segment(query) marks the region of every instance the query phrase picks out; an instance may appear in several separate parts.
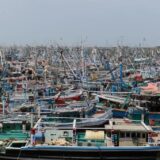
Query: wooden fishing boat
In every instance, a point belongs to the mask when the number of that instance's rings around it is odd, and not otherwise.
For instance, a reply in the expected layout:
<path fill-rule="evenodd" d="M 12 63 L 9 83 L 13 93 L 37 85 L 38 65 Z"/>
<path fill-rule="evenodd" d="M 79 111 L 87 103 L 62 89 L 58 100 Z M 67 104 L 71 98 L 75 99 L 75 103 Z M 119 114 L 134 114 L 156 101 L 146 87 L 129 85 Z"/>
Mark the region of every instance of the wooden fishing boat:
<path fill-rule="evenodd" d="M 139 87 L 141 88 L 141 95 L 148 95 L 146 94 L 151 95 L 160 95 L 160 82 L 155 82 L 157 83 L 148 83 L 148 85 L 143 87 Z"/>
<path fill-rule="evenodd" d="M 64 104 L 66 100 L 74 100 L 79 101 L 83 92 L 82 90 L 67 90 L 69 91 L 60 92 L 56 95 L 55 96 L 54 98 L 56 103 L 60 104 Z"/>
<path fill-rule="evenodd" d="M 98 146 L 92 147 L 83 147 L 71 146 L 67 147 L 63 146 L 38 146 L 34 147 L 12 148 L 8 148 L 6 154 L 0 154 L 0 159 L 3 160 L 15 160 L 19 159 L 24 160 L 38 160 L 36 159 L 43 160 L 58 160 L 56 159 L 63 160 L 71 160 L 69 159 L 76 160 L 86 160 L 90 159 L 95 160 L 103 160 L 101 159 L 108 160 L 112 160 L 114 159 L 119 160 L 123 159 L 124 160 L 136 160 L 134 159 L 143 160 L 157 160 L 160 158 L 159 154 L 160 152 L 160 148 L 159 146 L 135 147 L 102 147 Z"/>
<path fill-rule="evenodd" d="M 67 160 L 71 159 L 76 160 L 89 160 L 87 159 L 99 160 L 103 159 L 108 160 L 114 160 L 112 159 L 121 160 L 136 160 L 134 159 L 143 160 L 158 160 L 160 157 L 160 147 L 158 142 L 153 136 L 151 128 L 142 123 L 138 124 L 138 122 L 134 123 L 130 121 L 126 120 L 119 122 L 115 120 L 111 120 L 104 128 L 99 128 L 94 129 L 88 128 L 77 128 L 77 124 L 74 124 L 72 129 L 56 129 L 50 128 L 46 129 L 42 128 L 37 130 L 33 129 L 31 132 L 31 141 L 13 141 L 9 144 L 5 148 L 1 149 L 0 158 L 2 160 L 15 160 L 19 159 L 24 160 L 28 159 L 37 160 L 37 159 L 44 160 L 58 160 Z M 149 141 L 153 139 L 153 143 Z M 112 125 L 114 121 L 114 126 Z M 147 136 L 148 139 L 146 143 Z"/>
<path fill-rule="evenodd" d="M 48 114 L 52 115 L 50 116 L 61 117 L 75 117 L 79 118 L 81 117 L 83 118 L 92 116 L 96 111 L 96 106 L 95 108 L 96 100 L 88 100 L 86 101 L 71 101 L 65 104 L 60 106 L 61 105 L 56 104 L 52 107 L 50 108 L 45 106 L 41 107 L 41 115 Z"/>
<path fill-rule="evenodd" d="M 108 121 L 111 117 L 112 119 L 112 114 L 111 110 L 108 110 L 108 111 L 102 114 L 92 118 L 79 118 L 76 123 L 77 126 L 80 127 L 93 127 L 102 126 L 106 123 L 108 123 Z M 73 125 L 73 119 L 75 118 L 63 117 L 45 117 L 41 119 L 41 124 L 46 124 L 48 126 L 52 127 L 56 127 L 60 128 L 67 127 L 71 128 Z"/>

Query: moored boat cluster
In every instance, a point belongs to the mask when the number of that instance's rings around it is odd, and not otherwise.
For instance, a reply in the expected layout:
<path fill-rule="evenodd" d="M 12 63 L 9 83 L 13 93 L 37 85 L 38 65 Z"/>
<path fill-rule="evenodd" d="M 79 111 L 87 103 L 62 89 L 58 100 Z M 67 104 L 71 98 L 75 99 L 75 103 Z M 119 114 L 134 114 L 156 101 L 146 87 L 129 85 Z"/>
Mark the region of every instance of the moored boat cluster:
<path fill-rule="evenodd" d="M 159 56 L 160 52 L 160 47 L 150 48 L 145 48 L 115 47 L 109 48 L 87 47 L 41 46 L 33 47 L 29 46 L 23 47 L 13 46 L 15 47 L 2 47 L 0 54 L 0 90 L 1 94 L 0 113 L 0 159 L 93 159 L 145 159 L 158 159 L 160 154 L 160 107 L 160 62 Z"/>

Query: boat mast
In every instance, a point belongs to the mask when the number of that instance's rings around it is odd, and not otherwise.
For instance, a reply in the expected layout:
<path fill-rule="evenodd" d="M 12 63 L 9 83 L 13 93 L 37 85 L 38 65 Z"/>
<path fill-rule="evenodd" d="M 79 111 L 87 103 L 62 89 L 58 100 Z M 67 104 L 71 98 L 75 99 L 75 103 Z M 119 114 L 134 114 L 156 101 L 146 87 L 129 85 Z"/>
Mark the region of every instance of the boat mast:
<path fill-rule="evenodd" d="M 81 65 L 82 69 L 81 67 L 82 73 L 81 79 L 82 81 L 82 85 L 84 83 L 85 75 L 85 65 L 84 52 L 84 47 L 82 43 L 82 40 L 81 43 Z"/>

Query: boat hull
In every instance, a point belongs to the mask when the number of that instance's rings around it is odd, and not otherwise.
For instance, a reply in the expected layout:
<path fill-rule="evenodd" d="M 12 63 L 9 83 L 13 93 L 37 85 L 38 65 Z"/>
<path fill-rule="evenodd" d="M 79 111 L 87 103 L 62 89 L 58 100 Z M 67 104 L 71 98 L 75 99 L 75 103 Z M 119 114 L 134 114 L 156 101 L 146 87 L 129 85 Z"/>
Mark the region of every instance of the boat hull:
<path fill-rule="evenodd" d="M 65 101 L 71 100 L 80 101 L 81 97 L 81 95 L 76 95 L 78 96 L 68 97 L 70 96 L 66 97 L 68 96 L 64 97 L 60 97 L 55 100 L 56 104 L 65 104 Z"/>
<path fill-rule="evenodd" d="M 160 147 L 109 147 L 66 147 L 50 146 L 48 147 L 33 147 L 23 148 L 20 150 L 11 150 L 7 151 L 7 154 L 5 155 L 0 154 L 0 160 L 38 160 L 88 160 L 101 160 L 99 159 L 108 160 L 160 160 Z"/>

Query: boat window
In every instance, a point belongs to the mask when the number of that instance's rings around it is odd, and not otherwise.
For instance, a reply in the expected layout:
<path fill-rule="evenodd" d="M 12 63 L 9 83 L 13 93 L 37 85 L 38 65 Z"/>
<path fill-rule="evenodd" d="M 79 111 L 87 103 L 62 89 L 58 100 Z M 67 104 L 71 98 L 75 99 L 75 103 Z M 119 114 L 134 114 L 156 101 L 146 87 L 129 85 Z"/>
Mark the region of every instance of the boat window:
<path fill-rule="evenodd" d="M 12 143 L 10 147 L 18 148 L 22 147 L 26 145 L 25 141 L 24 143 Z"/>
<path fill-rule="evenodd" d="M 142 135 L 142 138 L 146 138 L 146 134 L 144 132 Z"/>
<path fill-rule="evenodd" d="M 63 136 L 68 136 L 68 132 L 66 131 L 64 131 Z"/>
<path fill-rule="evenodd" d="M 110 132 L 106 134 L 108 135 L 106 136 L 111 137 L 111 133 Z"/>
<path fill-rule="evenodd" d="M 126 135 L 126 137 L 130 137 L 130 132 L 127 132 Z"/>
<path fill-rule="evenodd" d="M 140 133 L 137 133 L 137 138 L 140 138 Z"/>
<path fill-rule="evenodd" d="M 136 137 L 136 133 L 134 131 L 132 134 L 132 138 L 135 138 Z"/>
<path fill-rule="evenodd" d="M 50 134 L 51 136 L 55 136 L 57 134 Z"/>
<path fill-rule="evenodd" d="M 120 138 L 124 138 L 125 136 L 124 132 L 121 132 L 120 134 Z"/>

